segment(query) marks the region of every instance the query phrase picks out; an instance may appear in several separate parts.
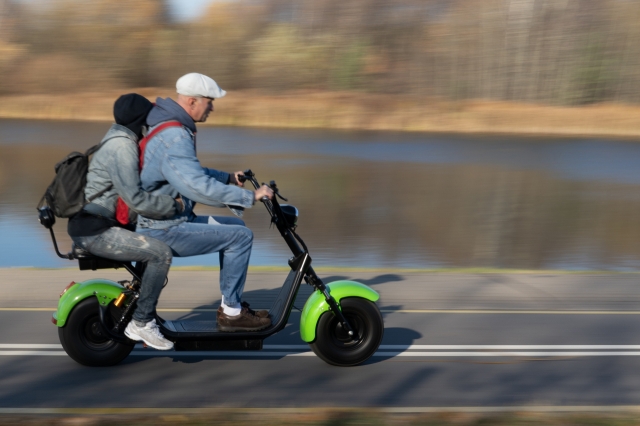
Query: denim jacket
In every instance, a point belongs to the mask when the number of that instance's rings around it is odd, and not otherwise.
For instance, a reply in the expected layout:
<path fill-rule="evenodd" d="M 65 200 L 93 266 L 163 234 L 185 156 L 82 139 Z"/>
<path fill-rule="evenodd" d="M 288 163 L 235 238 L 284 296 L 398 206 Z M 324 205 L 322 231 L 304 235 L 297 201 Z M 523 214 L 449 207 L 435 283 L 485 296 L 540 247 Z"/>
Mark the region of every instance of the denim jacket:
<path fill-rule="evenodd" d="M 137 142 L 137 137 L 132 131 L 125 127 L 114 123 L 101 141 L 101 146 L 93 155 L 89 165 L 84 197 L 88 198 L 108 188 L 105 192 L 84 207 L 86 211 L 113 219 L 115 215 L 117 199 L 119 195 L 130 208 L 129 216 L 130 222 L 135 222 L 136 213 L 143 214 L 148 217 L 162 218 L 173 217 L 179 212 L 181 208 L 174 198 L 168 195 L 152 195 L 142 190 L 139 175 L 139 150 Z"/>
<path fill-rule="evenodd" d="M 164 194 L 173 197 L 180 195 L 184 203 L 184 211 L 176 217 L 165 220 L 156 220 L 143 214 L 138 220 L 138 228 L 164 229 L 191 220 L 195 217 L 193 210 L 196 202 L 215 207 L 229 207 L 234 214 L 242 216 L 244 208 L 252 207 L 254 200 L 254 192 L 232 185 L 228 185 L 230 177 L 228 173 L 203 167 L 197 159 L 195 145 L 195 124 L 183 108 L 170 99 L 158 98 L 155 106 L 149 115 L 147 121 L 150 126 L 150 132 L 158 125 L 165 121 L 178 120 L 183 127 L 169 127 L 161 131 L 148 141 L 145 151 L 143 169 L 140 176 L 143 189 L 154 194 Z"/>

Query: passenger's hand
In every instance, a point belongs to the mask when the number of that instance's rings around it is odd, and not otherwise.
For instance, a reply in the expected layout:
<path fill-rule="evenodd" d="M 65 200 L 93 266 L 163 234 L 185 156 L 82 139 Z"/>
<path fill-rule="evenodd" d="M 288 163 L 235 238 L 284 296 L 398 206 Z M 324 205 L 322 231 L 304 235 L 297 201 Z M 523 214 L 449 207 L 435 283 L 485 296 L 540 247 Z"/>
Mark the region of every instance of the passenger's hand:
<path fill-rule="evenodd" d="M 264 185 L 255 191 L 255 201 L 260 201 L 265 197 L 269 198 L 267 199 L 272 199 L 274 194 L 272 189 L 266 185 Z"/>
<path fill-rule="evenodd" d="M 240 178 L 240 177 L 244 177 L 244 173 L 241 171 L 237 171 L 230 175 L 230 183 L 232 183 L 240 187 L 244 187 L 244 183 Z"/>
<path fill-rule="evenodd" d="M 179 196 L 175 199 L 179 207 L 179 213 L 185 212 L 184 211 L 185 208 L 184 203 L 180 196 Z"/>

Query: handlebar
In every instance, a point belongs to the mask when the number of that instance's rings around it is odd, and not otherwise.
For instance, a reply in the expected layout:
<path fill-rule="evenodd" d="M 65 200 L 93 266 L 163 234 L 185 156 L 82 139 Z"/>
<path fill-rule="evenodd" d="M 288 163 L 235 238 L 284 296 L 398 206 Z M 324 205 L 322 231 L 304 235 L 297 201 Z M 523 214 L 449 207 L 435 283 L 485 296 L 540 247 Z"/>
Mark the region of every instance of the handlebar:
<path fill-rule="evenodd" d="M 251 169 L 248 169 L 243 172 L 245 176 L 239 176 L 240 183 L 249 180 L 257 191 L 261 186 L 256 179 L 254 174 Z M 269 184 L 262 183 L 262 185 L 266 185 L 270 187 L 276 196 L 284 201 L 288 201 L 287 198 L 280 195 L 275 181 L 271 180 Z M 260 201 L 264 202 L 270 198 L 264 196 Z"/>
<path fill-rule="evenodd" d="M 270 199 L 264 196 L 261 200 L 267 209 L 272 218 L 272 223 L 275 223 L 287 243 L 295 255 L 303 251 L 297 246 L 296 239 L 302 246 L 305 252 L 309 253 L 307 247 L 300 237 L 291 229 L 285 225 L 286 221 L 276 197 Z M 244 171 L 243 182 L 249 180 L 256 190 L 261 186 L 258 182 L 254 174 L 250 168 Z M 268 185 L 273 191 L 276 196 L 284 201 L 288 201 L 286 198 L 280 195 L 275 181 L 273 179 Z"/>

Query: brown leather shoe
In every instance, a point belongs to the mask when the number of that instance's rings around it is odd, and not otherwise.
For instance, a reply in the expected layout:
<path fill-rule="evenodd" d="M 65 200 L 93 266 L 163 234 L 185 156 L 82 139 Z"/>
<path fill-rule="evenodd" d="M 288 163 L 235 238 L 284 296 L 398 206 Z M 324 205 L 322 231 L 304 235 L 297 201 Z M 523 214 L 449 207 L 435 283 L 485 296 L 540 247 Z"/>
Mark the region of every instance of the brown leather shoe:
<path fill-rule="evenodd" d="M 236 316 L 230 316 L 224 313 L 223 307 L 218 307 L 217 316 L 218 329 L 223 332 L 252 331 L 257 331 L 266 328 L 271 324 L 271 320 L 268 318 L 262 318 L 250 313 L 248 309 L 243 307 L 240 314 Z"/>
<path fill-rule="evenodd" d="M 250 308 L 250 304 L 244 301 L 240 303 L 242 307 L 247 309 L 250 313 L 257 316 L 261 318 L 266 318 L 270 315 L 268 310 L 259 310 L 255 311 L 251 309 Z"/>

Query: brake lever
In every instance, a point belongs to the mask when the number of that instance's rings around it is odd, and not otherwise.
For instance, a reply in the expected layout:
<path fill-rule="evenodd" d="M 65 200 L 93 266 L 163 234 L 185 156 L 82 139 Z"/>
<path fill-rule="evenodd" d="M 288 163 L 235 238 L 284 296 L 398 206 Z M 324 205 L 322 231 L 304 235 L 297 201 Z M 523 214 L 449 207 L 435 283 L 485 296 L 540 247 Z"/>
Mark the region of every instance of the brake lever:
<path fill-rule="evenodd" d="M 248 169 L 243 172 L 243 176 L 239 176 L 238 178 L 239 182 L 241 182 L 243 183 L 248 180 L 251 181 L 255 176 L 251 169 Z"/>
<path fill-rule="evenodd" d="M 273 180 L 271 180 L 269 185 L 268 185 L 273 191 L 275 195 L 284 201 L 288 202 L 288 199 L 279 194 L 279 190 L 277 187 L 276 182 Z M 267 185 L 265 184 L 263 183 L 263 185 Z"/>

